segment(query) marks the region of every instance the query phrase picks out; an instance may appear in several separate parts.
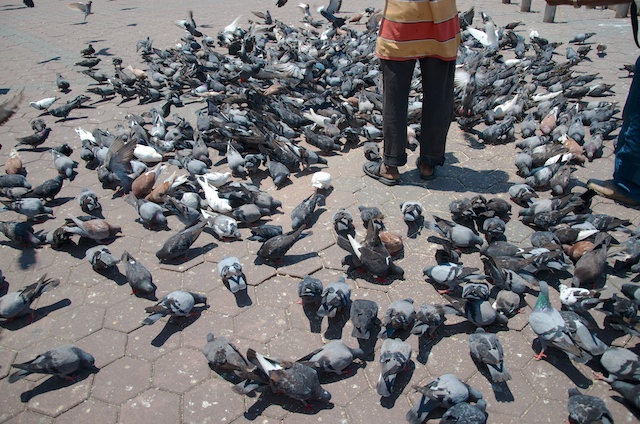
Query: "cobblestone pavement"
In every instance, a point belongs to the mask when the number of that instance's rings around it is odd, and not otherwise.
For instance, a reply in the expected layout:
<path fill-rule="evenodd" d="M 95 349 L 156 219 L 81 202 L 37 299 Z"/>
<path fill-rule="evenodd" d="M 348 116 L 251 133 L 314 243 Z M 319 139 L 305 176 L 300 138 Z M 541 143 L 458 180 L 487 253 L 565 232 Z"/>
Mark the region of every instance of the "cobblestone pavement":
<path fill-rule="evenodd" d="M 449 134 L 447 162 L 434 181 L 422 182 L 411 165 L 403 169 L 403 184 L 389 189 L 362 174 L 363 154 L 358 148 L 328 158 L 334 187 L 309 236 L 297 242 L 281 266 L 274 267 L 253 262 L 260 243 L 246 240 L 250 230 L 242 229 L 243 241 L 221 242 L 206 232 L 196 241 L 188 260 L 178 265 L 159 264 L 154 254 L 171 232 L 146 230 L 135 220 L 133 208 L 101 187 L 94 172 L 80 166 L 75 181 L 66 181 L 55 203 L 55 218 L 35 226 L 44 232 L 59 226 L 69 214 L 81 214 L 74 198 L 83 186 L 98 191 L 106 220 L 122 225 L 122 235 L 108 246 L 118 257 L 125 249 L 152 271 L 160 297 L 178 288 L 207 294 L 211 307 L 187 325 L 178 326 L 162 320 L 154 326 L 141 326 L 149 301 L 131 295 L 121 273 L 96 273 L 83 258 L 89 243 L 59 250 L 46 247 L 22 250 L 7 241 L 0 242 L 0 266 L 11 291 L 36 281 L 44 273 L 63 282 L 57 289 L 44 294 L 34 307 L 36 316 L 0 325 L 0 422 L 15 423 L 141 423 L 271 422 L 381 423 L 404 422 L 407 410 L 419 399 L 411 385 L 422 385 L 445 373 L 454 373 L 484 394 L 491 423 L 565 423 L 567 388 L 574 386 L 604 399 L 617 422 L 637 422 L 637 418 L 603 381 L 593 380 L 593 371 L 601 371 L 597 360 L 586 365 L 574 364 L 556 350 L 544 361 L 533 360 L 535 334 L 526 324 L 538 290 L 526 293 L 527 308 L 509 321 L 509 330 L 498 332 L 513 379 L 504 385 L 492 385 L 468 356 L 467 339 L 474 327 L 462 319 L 450 318 L 435 341 L 421 342 L 414 336 L 407 338 L 414 350 L 412 366 L 400 375 L 392 398 L 382 399 L 376 394 L 379 342 L 373 356 L 347 376 L 331 380 L 324 385 L 333 394 L 331 405 L 314 404 L 311 411 L 278 396 L 243 397 L 231 391 L 231 384 L 209 368 L 201 350 L 209 332 L 231 338 L 241 350 L 252 349 L 285 359 L 295 359 L 337 337 L 354 347 L 350 323 L 328 329 L 326 319 L 315 333 L 297 301 L 296 283 L 307 273 L 328 283 L 345 274 L 341 262 L 345 252 L 336 245 L 330 219 L 337 207 L 345 207 L 357 216 L 358 204 L 381 206 L 390 231 L 406 234 L 406 226 L 399 215 L 399 203 L 415 199 L 425 204 L 427 214 L 448 217 L 448 202 L 477 194 L 508 199 L 507 187 L 522 180 L 516 173 L 514 144 L 490 146 L 462 133 L 454 123 Z M 64 101 L 82 93 L 91 80 L 76 71 L 81 49 L 92 42 L 103 62 L 97 68 L 109 72 L 113 56 L 121 56 L 125 64 L 144 65 L 134 48 L 137 40 L 150 36 L 158 49 L 172 46 L 183 34 L 171 21 L 185 18 L 191 8 L 200 29 L 213 36 L 239 14 L 241 26 L 254 17 L 249 11 L 269 9 L 274 17 L 297 26 L 301 15 L 292 0 L 282 10 L 264 2 L 166 1 L 95 1 L 93 14 L 82 24 L 82 15 L 66 7 L 68 0 L 37 1 L 35 9 L 25 9 L 19 1 L 0 3 L 0 88 L 15 90 L 24 87 L 25 99 L 16 115 L 0 129 L 1 163 L 5 162 L 16 138 L 30 133 L 30 121 L 40 115 L 27 102 L 58 94 Z M 580 63 L 579 69 L 600 74 L 605 82 L 615 83 L 613 100 L 624 103 L 631 79 L 620 67 L 638 57 L 628 19 L 614 19 L 614 11 L 558 7 L 555 24 L 542 24 L 543 1 L 534 0 L 531 13 L 520 13 L 520 4 L 462 0 L 457 4 L 461 11 L 475 4 L 477 24 L 480 10 L 488 13 L 500 26 L 520 19 L 523 36 L 533 28 L 549 40 L 565 42 L 556 51 L 564 55 L 566 43 L 576 33 L 594 31 L 593 42 L 607 44 L 606 56 Z M 376 300 L 382 313 L 393 300 L 410 297 L 419 303 L 444 301 L 431 284 L 423 282 L 422 267 L 434 263 L 435 245 L 426 240 L 431 233 L 426 229 L 415 239 L 405 237 L 404 255 L 396 262 L 405 269 L 405 278 L 385 285 L 366 280 L 361 274 L 347 275 L 353 298 Z M 100 372 L 73 383 L 35 375 L 9 385 L 10 366 L 63 343 L 74 343 L 94 355 Z M 71 112 L 71 120 L 54 124 L 51 116 L 42 117 L 54 129 L 43 148 L 67 143 L 74 148 L 73 158 L 79 161 L 80 141 L 73 129 L 111 128 L 124 123 L 126 114 L 147 111 L 151 106 L 113 100 Z M 260 186 L 282 202 L 282 213 L 272 217 L 272 222 L 290 228 L 289 212 L 310 193 L 311 173 L 292 177 L 293 183 L 277 191 L 268 178 Z M 223 256 L 232 254 L 241 260 L 249 285 L 250 306 L 240 307 L 217 275 L 216 265 Z M 39 183 L 55 175 L 48 149 L 20 151 L 31 183 Z M 576 191 L 584 190 L 587 178 L 610 178 L 613 168 L 612 141 L 606 143 L 604 156 L 575 171 Z M 595 197 L 592 210 L 639 222 L 638 211 Z M 517 220 L 517 206 L 505 233 L 511 242 L 527 246 L 531 229 Z M 636 339 L 610 330 L 604 341 L 640 352 Z M 344 1 L 345 15 L 361 11 L 367 6 L 383 7 L 383 1 Z M 72 92 L 61 95 L 55 87 L 56 72 L 70 80 Z M 193 123 L 200 102 L 174 110 Z M 611 274 L 605 296 L 631 277 Z M 482 267 L 478 253 L 463 256 L 466 265 Z M 4 212 L 2 220 L 23 219 L 11 212 Z M 558 293 L 552 290 L 552 303 L 559 309 Z M 179 222 L 170 216 L 169 227 L 179 229 Z M 214 163 L 214 169 L 225 171 L 225 163 Z"/>

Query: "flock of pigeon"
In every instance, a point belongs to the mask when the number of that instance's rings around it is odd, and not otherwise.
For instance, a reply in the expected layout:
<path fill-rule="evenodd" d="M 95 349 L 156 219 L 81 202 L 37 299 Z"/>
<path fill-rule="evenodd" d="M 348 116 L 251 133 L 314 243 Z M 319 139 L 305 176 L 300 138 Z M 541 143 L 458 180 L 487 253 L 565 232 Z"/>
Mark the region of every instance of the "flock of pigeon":
<path fill-rule="evenodd" d="M 6 160 L 0 186 L 4 206 L 25 219 L 0 222 L 0 230 L 15 246 L 66 249 L 76 236 L 97 242 L 85 254 L 94 271 L 125 265 L 127 281 L 136 295 L 153 300 L 142 323 L 149 326 L 166 316 L 180 323 L 207 308 L 207 297 L 179 289 L 158 300 L 152 274 L 127 251 L 115 257 L 106 244 L 123 230 L 101 214 L 99 195 L 85 188 L 75 198 L 85 216 L 69 215 L 64 225 L 46 232 L 36 228 L 55 212 L 51 205 L 67 180 L 74 180 L 80 159 L 107 189 L 133 208 L 148 231 L 168 230 L 167 215 L 175 215 L 185 227 L 169 237 L 155 255 L 160 262 L 181 263 L 203 231 L 228 244 L 242 238 L 239 228 L 250 228 L 259 260 L 277 267 L 290 249 L 312 226 L 331 189 L 330 158 L 349 146 L 363 149 L 366 159 L 380 159 L 382 86 L 373 51 L 380 14 L 371 8 L 350 19 L 337 17 L 341 2 L 333 0 L 321 13 L 326 21 L 315 21 L 308 5 L 302 5 L 304 28 L 293 28 L 261 12 L 254 13 L 260 20 L 243 29 L 237 19 L 212 38 L 199 30 L 192 14 L 175 24 L 186 31 L 179 45 L 159 50 L 148 37 L 135 44 L 144 63 L 140 68 L 115 57 L 105 70 L 90 44 L 76 66 L 97 83 L 86 90 L 104 101 L 123 102 L 136 101 L 151 108 L 112 129 L 76 130 L 82 146 L 78 154 L 66 144 L 49 149 L 58 175 L 34 187 L 27 179 L 19 150 L 40 149 L 52 131 L 43 118 L 32 120 L 33 133 L 20 138 Z M 435 265 L 423 268 L 424 279 L 440 289 L 444 303 L 414 305 L 413 298 L 395 301 L 381 314 L 375 301 L 351 298 L 351 288 L 342 277 L 327 285 L 310 275 L 301 280 L 298 289 L 303 309 L 320 317 L 349 316 L 357 342 L 380 339 L 378 395 L 391 396 L 397 375 L 407 368 L 412 356 L 409 335 L 433 339 L 448 315 L 462 316 L 478 328 L 468 337 L 471 356 L 496 384 L 511 380 L 497 333 L 522 308 L 524 292 L 539 291 L 537 302 L 527 321 L 542 345 L 537 360 L 552 346 L 580 364 L 596 358 L 608 373 L 606 380 L 636 408 L 640 408 L 640 358 L 629 349 L 607 346 L 597 335 L 612 328 L 638 337 L 640 285 L 624 283 L 621 296 L 601 297 L 610 258 L 615 258 L 615 270 L 639 271 L 640 237 L 629 221 L 590 212 L 590 194 L 574 192 L 573 168 L 599 158 L 603 144 L 620 125 L 618 104 L 591 99 L 607 95 L 612 86 L 598 81 L 599 76 L 575 72 L 573 67 L 588 58 L 591 46 L 583 43 L 594 34 L 577 34 L 566 51 L 566 61 L 556 62 L 559 45 L 531 32 L 528 41 L 515 30 L 517 22 L 500 28 L 483 12 L 484 31 L 473 28 L 474 8 L 460 15 L 463 37 L 456 74 L 456 110 L 460 127 L 488 144 L 513 142 L 518 148 L 515 164 L 523 181 L 509 188 L 510 201 L 480 195 L 450 202 L 451 217 L 426 219 L 423 205 L 416 201 L 402 202 L 401 215 L 414 235 L 428 229 L 440 245 Z M 324 374 L 348 372 L 354 359 L 366 357 L 365 351 L 334 340 L 297 361 L 280 361 L 250 349 L 244 355 L 227 339 L 209 334 L 203 352 L 212 367 L 233 383 L 233 390 L 244 395 L 267 389 L 303 402 L 330 402 L 331 394 L 320 385 Z M 344 208 L 332 212 L 337 245 L 346 251 L 343 265 L 387 282 L 404 276 L 404 270 L 394 262 L 402 247 L 402 238 L 386 229 L 382 210 L 363 204 L 359 209 L 366 236 L 359 240 L 352 214 Z M 446 409 L 441 422 L 485 423 L 488 419 L 482 393 L 449 373 L 424 386 L 413 387 L 424 396 L 407 413 L 408 423 L 423 423 L 437 406 Z M 72 378 L 81 370 L 96 371 L 93 356 L 75 346 L 63 345 L 18 365 L 8 381 L 14 382 L 33 372 Z M 314 172 L 310 195 L 292 210 L 290 230 L 266 222 L 283 204 L 253 182 L 270 177 L 276 189 L 295 182 L 296 174 Z M 0 297 L 0 317 L 10 321 L 32 313 L 31 303 L 61 283 L 44 275 L 37 282 Z M 568 405 L 571 422 L 613 422 L 602 400 L 570 389 Z M 62 121 L 91 101 L 90 96 L 80 95 L 59 106 L 57 96 L 31 101 L 31 106 Z M 248 288 L 239 258 L 226 255 L 216 266 L 222 281 L 234 295 Z M 515 203 L 522 221 L 534 229 L 529 247 L 506 241 L 505 229 Z M 570 272 L 572 286 L 560 285 L 561 312 L 551 307 L 546 277 Z M 407 149 L 415 148 L 419 129 L 420 84 L 416 82 Z M 180 107 L 189 102 L 203 102 L 194 123 L 180 115 Z M 480 250 L 484 270 L 463 265 L 464 254 Z M 601 329 L 589 312 L 596 307 L 608 316 Z M 58 74 L 57 87 L 67 93 L 71 84 Z M 352 24 L 366 19 L 366 29 L 358 32 Z M 516 122 L 522 137 L 517 143 Z M 215 165 L 211 154 L 221 157 Z"/>

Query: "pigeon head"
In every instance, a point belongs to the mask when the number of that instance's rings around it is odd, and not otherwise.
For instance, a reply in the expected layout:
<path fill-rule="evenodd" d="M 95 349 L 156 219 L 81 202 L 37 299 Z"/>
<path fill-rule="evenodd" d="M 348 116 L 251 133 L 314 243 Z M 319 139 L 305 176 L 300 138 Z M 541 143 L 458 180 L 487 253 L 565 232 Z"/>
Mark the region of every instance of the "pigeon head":
<path fill-rule="evenodd" d="M 323 389 L 320 387 L 319 386 L 316 395 L 316 397 L 317 399 L 325 402 L 329 402 L 331 399 L 331 395 L 327 390 Z"/>

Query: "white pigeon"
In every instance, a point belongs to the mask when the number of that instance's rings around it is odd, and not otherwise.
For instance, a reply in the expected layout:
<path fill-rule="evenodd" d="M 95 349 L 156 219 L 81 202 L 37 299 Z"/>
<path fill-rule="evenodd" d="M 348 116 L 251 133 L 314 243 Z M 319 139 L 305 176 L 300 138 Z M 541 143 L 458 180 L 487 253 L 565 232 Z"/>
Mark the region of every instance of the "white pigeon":
<path fill-rule="evenodd" d="M 30 102 L 30 106 L 35 108 L 39 110 L 47 110 L 53 103 L 59 99 L 59 97 L 55 96 L 53 97 L 46 98 L 36 101 L 34 101 Z"/>
<path fill-rule="evenodd" d="M 203 190 L 205 195 L 205 201 L 208 206 L 214 211 L 220 213 L 224 213 L 231 212 L 233 208 L 232 208 L 228 199 L 220 198 L 217 190 L 214 186 L 208 183 L 206 179 L 201 175 L 195 177 Z"/>
<path fill-rule="evenodd" d="M 320 171 L 313 174 L 312 179 L 312 186 L 318 189 L 327 189 L 331 187 L 332 179 L 331 174 L 326 172 Z"/>
<path fill-rule="evenodd" d="M 147 163 L 156 163 L 161 161 L 163 157 L 157 150 L 150 146 L 138 144 L 134 150 L 134 156 L 141 161 Z"/>

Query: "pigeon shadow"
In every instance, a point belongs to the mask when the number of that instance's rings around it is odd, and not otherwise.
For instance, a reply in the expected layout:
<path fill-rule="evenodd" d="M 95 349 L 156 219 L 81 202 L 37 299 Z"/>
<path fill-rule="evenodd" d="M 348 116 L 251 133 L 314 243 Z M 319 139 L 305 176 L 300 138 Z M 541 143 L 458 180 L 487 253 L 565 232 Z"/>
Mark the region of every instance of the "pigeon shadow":
<path fill-rule="evenodd" d="M 373 361 L 375 358 L 375 347 L 377 343 L 378 339 L 378 335 L 381 329 L 381 326 L 379 322 L 377 322 L 370 327 L 370 335 L 368 339 L 357 339 L 359 348 L 363 350 L 364 354 L 362 358 L 365 361 Z"/>
<path fill-rule="evenodd" d="M 30 268 L 32 266 L 37 262 L 37 257 L 35 248 L 28 248 L 23 250 L 18 259 L 18 264 L 21 270 L 25 270 Z"/>
<path fill-rule="evenodd" d="M 104 56 L 114 56 L 114 54 L 107 52 L 109 51 L 109 47 L 107 47 L 101 49 L 94 54 L 97 56 L 99 55 Z"/>
<path fill-rule="evenodd" d="M 340 374 L 329 372 L 318 372 L 320 384 L 331 384 L 348 379 L 356 375 L 359 369 L 364 369 L 367 365 L 365 361 L 353 361 L 347 368 L 343 369 L 342 373 Z"/>
<path fill-rule="evenodd" d="M 47 202 L 46 203 L 47 206 L 54 207 L 61 206 L 75 199 L 74 197 L 58 197 L 56 198 L 51 200 Z"/>
<path fill-rule="evenodd" d="M 546 361 L 568 377 L 572 381 L 574 385 L 582 389 L 586 389 L 592 385 L 593 381 L 585 376 L 581 371 L 576 368 L 564 352 L 552 347 L 548 347 L 545 351 L 546 355 Z M 539 351 L 533 346 L 541 344 L 537 338 L 533 340 L 532 347 L 535 353 Z"/>
<path fill-rule="evenodd" d="M 173 317 L 169 319 L 159 334 L 152 340 L 150 344 L 155 347 L 160 347 L 164 345 L 172 335 L 183 330 L 198 320 L 203 310 L 208 309 L 208 306 L 196 308 L 199 310 L 197 312 L 195 307 L 193 311 L 196 315 L 185 317 Z"/>
<path fill-rule="evenodd" d="M 127 280 L 126 275 L 122 274 L 117 267 L 118 266 L 115 266 L 104 269 L 96 269 L 95 272 L 115 282 L 118 286 L 122 286 L 127 284 Z"/>
<path fill-rule="evenodd" d="M 326 330 L 324 334 L 324 337 L 329 340 L 337 340 L 342 338 L 342 333 L 345 326 L 349 319 L 349 308 L 344 307 L 333 317 L 328 317 L 328 325 Z"/>
<path fill-rule="evenodd" d="M 515 398 L 507 383 L 508 382 L 500 382 L 498 383 L 492 382 L 491 385 L 495 398 L 497 402 L 514 402 Z"/>
<path fill-rule="evenodd" d="M 309 252 L 309 253 L 294 255 L 287 255 L 279 261 L 267 260 L 258 256 L 255 260 L 253 264 L 259 265 L 263 264 L 273 266 L 274 268 L 278 268 L 297 264 L 311 258 L 319 256 L 317 252 Z"/>
<path fill-rule="evenodd" d="M 411 239 L 415 239 L 419 236 L 424 228 L 424 216 L 420 215 L 416 221 L 412 221 L 406 222 L 407 226 L 407 237 Z"/>
<path fill-rule="evenodd" d="M 36 63 L 39 64 L 45 64 L 50 62 L 57 61 L 61 59 L 61 56 L 56 56 L 49 59 L 42 61 Z"/>
<path fill-rule="evenodd" d="M 243 307 L 250 306 L 253 304 L 252 300 L 249 295 L 247 288 L 237 291 L 239 292 L 234 293 L 234 296 L 236 301 L 236 305 L 241 308 Z M 225 282 L 226 287 L 229 284 Z"/>
<path fill-rule="evenodd" d="M 319 308 L 320 302 L 312 302 L 310 303 L 303 303 L 302 305 L 303 311 L 308 320 L 309 320 L 310 330 L 311 333 L 320 333 L 322 324 L 323 318 L 317 315 L 317 312 Z"/>
<path fill-rule="evenodd" d="M 381 397 L 380 402 L 381 406 L 387 409 L 391 409 L 394 407 L 397 400 L 404 390 L 409 383 L 415 371 L 416 367 L 414 362 L 410 360 L 405 367 L 405 369 L 397 375 L 393 386 L 390 392 L 390 396 L 386 397 Z"/>
<path fill-rule="evenodd" d="M 256 420 L 270 405 L 277 405 L 290 412 L 299 413 L 310 415 L 314 415 L 323 410 L 334 409 L 334 404 L 327 402 L 313 401 L 304 408 L 301 402 L 285 396 L 275 394 L 270 390 L 265 390 L 254 404 L 250 406 L 244 414 L 244 416 L 247 420 L 252 421 Z"/>
<path fill-rule="evenodd" d="M 48 316 L 50 313 L 68 306 L 71 304 L 71 300 L 65 298 L 55 303 L 38 309 L 33 311 L 33 315 L 29 314 L 24 315 L 12 320 L 8 320 L 0 323 L 0 327 L 9 331 L 16 331 L 28 326 Z"/>
<path fill-rule="evenodd" d="M 418 362 L 424 365 L 427 363 L 433 347 L 443 338 L 441 335 L 436 335 L 435 338 L 432 338 L 427 335 L 421 335 L 418 340 L 418 352 L 416 358 Z"/>
<path fill-rule="evenodd" d="M 20 398 L 21 402 L 26 403 L 35 397 L 52 391 L 63 389 L 86 379 L 92 374 L 100 370 L 93 371 L 89 370 L 81 370 L 71 378 L 66 379 L 55 376 L 50 377 L 43 382 L 32 389 L 21 393 Z"/>
<path fill-rule="evenodd" d="M 621 396 L 617 395 L 612 395 L 611 398 L 617 402 L 622 404 L 627 407 L 627 408 L 633 415 L 637 421 L 640 421 L 640 411 L 630 402 Z"/>

